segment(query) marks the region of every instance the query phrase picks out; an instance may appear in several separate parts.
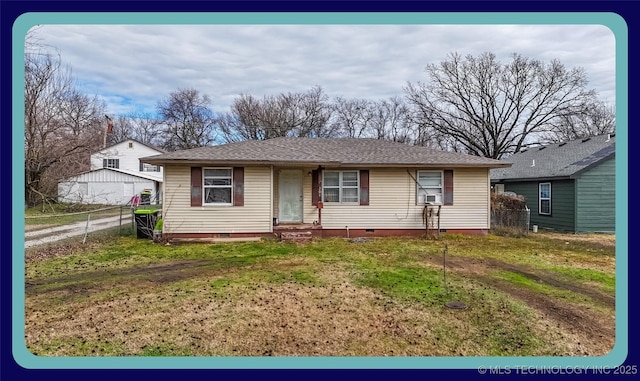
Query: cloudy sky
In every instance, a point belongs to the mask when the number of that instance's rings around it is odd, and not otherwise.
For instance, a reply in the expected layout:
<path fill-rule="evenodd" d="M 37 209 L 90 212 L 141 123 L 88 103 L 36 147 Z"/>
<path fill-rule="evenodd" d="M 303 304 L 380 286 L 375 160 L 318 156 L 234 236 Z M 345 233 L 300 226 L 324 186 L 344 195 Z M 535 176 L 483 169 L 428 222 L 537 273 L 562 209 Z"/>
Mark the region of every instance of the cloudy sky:
<path fill-rule="evenodd" d="M 505 63 L 513 52 L 546 62 L 557 58 L 568 67 L 583 67 L 587 74 L 590 88 L 597 90 L 600 98 L 611 103 L 615 102 L 615 36 L 611 30 L 601 25 L 49 25 L 38 27 L 37 36 L 41 42 L 57 48 L 64 63 L 68 64 L 85 92 L 98 95 L 105 100 L 110 114 L 117 115 L 135 111 L 153 112 L 156 103 L 178 88 L 194 88 L 211 97 L 214 111 L 227 112 L 233 100 L 240 94 L 260 96 L 292 92 L 305 92 L 318 84 L 329 97 L 362 98 L 376 100 L 403 94 L 403 87 L 409 82 L 426 81 L 425 65 L 445 60 L 451 52 L 475 55 L 490 51 Z"/>

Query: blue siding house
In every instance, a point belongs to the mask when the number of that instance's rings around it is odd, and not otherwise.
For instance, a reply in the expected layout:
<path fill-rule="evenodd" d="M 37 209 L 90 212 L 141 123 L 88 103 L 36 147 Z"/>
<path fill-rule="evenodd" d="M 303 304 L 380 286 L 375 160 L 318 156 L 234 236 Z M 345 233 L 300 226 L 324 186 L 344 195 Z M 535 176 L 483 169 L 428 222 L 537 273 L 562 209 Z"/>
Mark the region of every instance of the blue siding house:
<path fill-rule="evenodd" d="M 503 160 L 513 164 L 508 168 L 491 169 L 491 181 L 493 190 L 497 192 L 513 192 L 524 196 L 527 205 L 531 211 L 530 225 L 536 225 L 543 228 L 566 232 L 584 233 L 595 232 L 615 233 L 615 134 L 606 134 L 572 141 L 528 148 Z"/>

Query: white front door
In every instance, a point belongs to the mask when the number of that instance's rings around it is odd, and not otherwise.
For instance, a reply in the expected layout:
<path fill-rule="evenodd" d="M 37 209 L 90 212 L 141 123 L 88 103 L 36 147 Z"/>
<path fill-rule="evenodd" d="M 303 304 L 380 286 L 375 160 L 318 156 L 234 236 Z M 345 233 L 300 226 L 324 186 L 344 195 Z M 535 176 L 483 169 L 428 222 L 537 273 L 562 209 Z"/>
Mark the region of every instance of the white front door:
<path fill-rule="evenodd" d="M 279 197 L 278 201 L 279 209 L 279 221 L 282 223 L 302 223 L 302 217 L 303 202 L 302 191 L 302 170 L 281 170 L 279 173 Z"/>

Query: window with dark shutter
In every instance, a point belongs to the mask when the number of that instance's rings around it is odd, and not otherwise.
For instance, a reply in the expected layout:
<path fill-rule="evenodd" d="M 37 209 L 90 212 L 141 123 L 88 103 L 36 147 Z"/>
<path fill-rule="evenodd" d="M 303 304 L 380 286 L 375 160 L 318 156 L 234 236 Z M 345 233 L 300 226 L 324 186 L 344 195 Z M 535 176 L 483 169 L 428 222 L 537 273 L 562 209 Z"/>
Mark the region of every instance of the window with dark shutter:
<path fill-rule="evenodd" d="M 233 206 L 244 206 L 244 167 L 233 167 Z"/>
<path fill-rule="evenodd" d="M 202 167 L 191 167 L 191 206 L 202 206 Z"/>
<path fill-rule="evenodd" d="M 360 205 L 369 205 L 369 170 L 360 170 Z"/>
<path fill-rule="evenodd" d="M 320 177 L 321 175 L 319 170 L 312 170 L 311 174 L 312 178 L 312 196 L 311 194 L 312 205 L 317 206 L 320 198 L 319 196 L 320 194 Z"/>
<path fill-rule="evenodd" d="M 446 205 L 453 205 L 453 170 L 444 170 L 444 200 L 443 204 Z"/>

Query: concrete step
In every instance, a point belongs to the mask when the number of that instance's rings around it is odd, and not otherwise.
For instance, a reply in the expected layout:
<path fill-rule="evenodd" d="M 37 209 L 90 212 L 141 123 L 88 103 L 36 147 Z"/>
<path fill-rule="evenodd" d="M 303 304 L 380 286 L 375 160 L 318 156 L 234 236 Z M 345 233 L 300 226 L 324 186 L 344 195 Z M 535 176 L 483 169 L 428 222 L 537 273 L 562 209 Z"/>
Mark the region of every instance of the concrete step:
<path fill-rule="evenodd" d="M 294 242 L 299 243 L 308 242 L 312 241 L 313 237 L 312 232 L 308 231 L 283 231 L 280 235 L 280 240 L 283 242 Z"/>

